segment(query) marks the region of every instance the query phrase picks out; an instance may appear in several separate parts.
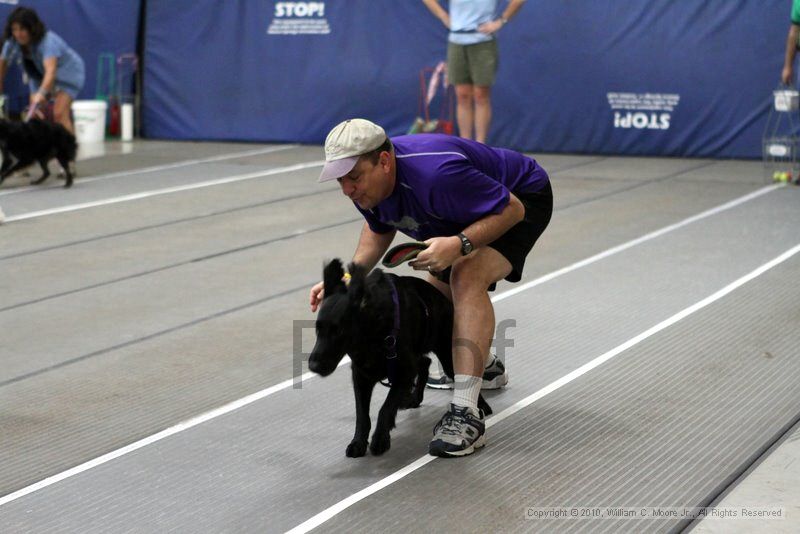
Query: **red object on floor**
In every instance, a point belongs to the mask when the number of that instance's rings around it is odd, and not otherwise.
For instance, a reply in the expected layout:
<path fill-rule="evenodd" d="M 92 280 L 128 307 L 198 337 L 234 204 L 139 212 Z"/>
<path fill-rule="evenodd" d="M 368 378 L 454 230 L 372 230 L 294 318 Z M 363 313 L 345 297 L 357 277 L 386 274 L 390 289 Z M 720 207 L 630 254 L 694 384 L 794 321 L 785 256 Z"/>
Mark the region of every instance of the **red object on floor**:
<path fill-rule="evenodd" d="M 455 98 L 453 85 L 448 82 L 446 64 L 443 60 L 435 67 L 425 67 L 419 72 L 420 84 L 418 117 L 423 121 L 421 131 L 429 133 L 433 132 L 453 135 L 454 131 Z M 438 107 L 438 116 L 434 116 L 433 106 Z"/>
<path fill-rule="evenodd" d="M 119 102 L 115 99 L 109 99 L 109 114 L 110 112 L 108 132 L 109 136 L 120 136 L 120 107 Z"/>

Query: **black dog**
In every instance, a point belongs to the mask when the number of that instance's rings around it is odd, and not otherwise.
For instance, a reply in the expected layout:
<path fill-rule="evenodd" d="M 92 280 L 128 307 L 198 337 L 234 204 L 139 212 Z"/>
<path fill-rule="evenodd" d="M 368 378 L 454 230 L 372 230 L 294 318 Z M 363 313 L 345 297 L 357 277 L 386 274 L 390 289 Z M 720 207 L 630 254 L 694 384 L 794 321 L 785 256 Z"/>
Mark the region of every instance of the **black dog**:
<path fill-rule="evenodd" d="M 75 160 L 77 149 L 77 144 L 74 136 L 67 131 L 62 125 L 32 118 L 28 123 L 4 121 L 0 121 L 0 150 L 2 150 L 3 161 L 0 170 L 0 184 L 13 172 L 38 162 L 43 171 L 43 175 L 31 183 L 40 184 L 49 177 L 48 162 L 55 157 L 63 169 L 66 176 L 66 182 L 65 187 L 70 187 L 74 181 L 69 164 Z"/>
<path fill-rule="evenodd" d="M 390 449 L 390 431 L 394 426 L 398 409 L 415 408 L 421 404 L 428 375 L 430 360 L 425 353 L 435 352 L 447 376 L 453 377 L 452 345 L 453 304 L 435 288 L 423 280 L 413 277 L 400 277 L 377 270 L 367 276 L 364 267 L 352 264 L 348 267 L 352 278 L 348 287 L 343 280 L 344 270 L 338 258 L 324 268 L 324 296 L 316 323 L 316 342 L 309 359 L 309 370 L 323 376 L 332 374 L 346 353 L 352 359 L 352 374 L 356 407 L 356 432 L 346 451 L 347 457 L 360 457 L 365 454 L 371 425 L 369 411 L 372 390 L 378 382 L 387 378 L 391 383 L 390 390 L 378 416 L 377 424 L 369 445 L 371 453 L 378 456 Z M 491 409 L 481 395 L 478 406 L 490 415 Z"/>

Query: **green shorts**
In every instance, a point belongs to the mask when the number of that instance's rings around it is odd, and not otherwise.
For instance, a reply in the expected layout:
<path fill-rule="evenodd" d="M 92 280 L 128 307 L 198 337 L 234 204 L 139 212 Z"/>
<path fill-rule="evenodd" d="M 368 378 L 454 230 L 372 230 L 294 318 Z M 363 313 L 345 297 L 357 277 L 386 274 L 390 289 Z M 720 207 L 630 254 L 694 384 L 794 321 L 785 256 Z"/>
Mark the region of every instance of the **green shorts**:
<path fill-rule="evenodd" d="M 458 85 L 464 84 L 489 87 L 493 85 L 498 64 L 498 55 L 497 40 L 493 39 L 489 41 L 470 45 L 461 45 L 448 42 L 448 77 L 451 84 Z"/>

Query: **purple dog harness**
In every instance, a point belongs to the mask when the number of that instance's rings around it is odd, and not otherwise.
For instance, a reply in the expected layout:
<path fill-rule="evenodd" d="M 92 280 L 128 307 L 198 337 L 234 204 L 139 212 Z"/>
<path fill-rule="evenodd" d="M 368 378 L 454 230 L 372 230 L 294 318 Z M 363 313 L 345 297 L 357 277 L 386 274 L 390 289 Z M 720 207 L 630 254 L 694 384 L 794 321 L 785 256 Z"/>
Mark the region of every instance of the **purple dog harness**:
<path fill-rule="evenodd" d="M 387 369 L 387 383 L 381 382 L 384 386 L 389 387 L 396 377 L 397 367 L 397 339 L 399 335 L 400 325 L 400 310 L 399 295 L 391 276 L 386 277 L 389 284 L 391 291 L 394 308 L 394 313 L 393 326 L 391 332 L 384 339 L 384 344 L 386 349 Z"/>
<path fill-rule="evenodd" d="M 384 344 L 386 349 L 387 371 L 387 382 L 380 381 L 383 386 L 390 387 L 396 376 L 397 370 L 397 341 L 400 329 L 400 310 L 399 295 L 395 284 L 391 276 L 385 276 L 388 282 L 391 290 L 394 312 L 393 326 L 391 332 L 384 339 Z M 424 324 L 427 326 L 430 320 L 430 315 L 428 307 L 422 298 L 417 295 L 425 313 L 426 320 Z M 427 330 L 423 338 L 427 337 Z"/>

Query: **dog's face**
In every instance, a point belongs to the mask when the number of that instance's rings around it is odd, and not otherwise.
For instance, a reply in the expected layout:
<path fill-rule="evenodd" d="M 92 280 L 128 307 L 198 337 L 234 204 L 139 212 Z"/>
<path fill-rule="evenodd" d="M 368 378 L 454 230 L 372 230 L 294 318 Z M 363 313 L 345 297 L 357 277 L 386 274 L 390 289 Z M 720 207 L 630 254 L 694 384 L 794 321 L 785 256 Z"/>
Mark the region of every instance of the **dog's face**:
<path fill-rule="evenodd" d="M 324 267 L 324 296 L 316 322 L 316 342 L 309 359 L 309 370 L 323 376 L 328 376 L 335 370 L 342 359 L 348 351 L 348 340 L 352 338 L 353 332 L 356 325 L 360 298 L 356 293 L 358 287 L 362 287 L 364 274 L 362 270 L 351 267 L 351 285 L 349 289 L 343 280 L 344 272 L 341 262 L 337 258 Z M 354 281 L 357 287 L 353 288 Z"/>

